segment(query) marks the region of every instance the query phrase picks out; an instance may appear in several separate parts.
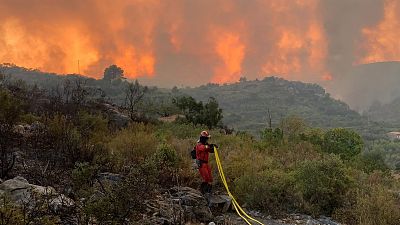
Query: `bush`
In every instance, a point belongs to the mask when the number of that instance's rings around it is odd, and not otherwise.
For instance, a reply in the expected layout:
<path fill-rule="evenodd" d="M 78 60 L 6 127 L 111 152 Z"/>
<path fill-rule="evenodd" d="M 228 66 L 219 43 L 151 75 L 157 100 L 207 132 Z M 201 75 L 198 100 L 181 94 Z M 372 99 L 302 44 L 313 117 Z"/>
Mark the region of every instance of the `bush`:
<path fill-rule="evenodd" d="M 388 190 L 380 185 L 371 188 L 367 191 L 361 192 L 357 197 L 357 203 L 355 209 L 356 214 L 359 219 L 358 224 L 367 225 L 387 225 L 398 224 L 400 221 L 400 216 L 399 199 L 396 199 L 393 193 Z"/>
<path fill-rule="evenodd" d="M 323 150 L 328 153 L 333 153 L 339 155 L 343 159 L 350 159 L 359 154 L 363 148 L 363 142 L 360 135 L 355 132 L 354 131 L 342 128 L 334 128 L 325 133 L 324 137 Z"/>
<path fill-rule="evenodd" d="M 278 146 L 278 145 L 283 143 L 283 134 L 282 130 L 278 128 L 274 129 L 270 128 L 266 128 L 261 134 L 261 139 L 266 142 L 266 144 L 272 145 L 274 146 Z"/>
<path fill-rule="evenodd" d="M 46 155 L 41 159 L 46 159 L 51 160 L 54 164 L 57 160 L 57 164 L 58 164 L 64 167 L 73 167 L 77 161 L 85 159 L 86 155 L 83 149 L 81 144 L 83 143 L 82 138 L 80 133 L 73 123 L 64 115 L 55 115 L 54 118 L 50 118 L 47 122 L 47 132 L 43 138 L 47 139 L 49 147 L 48 151 L 42 153 Z"/>
<path fill-rule="evenodd" d="M 389 169 L 385 162 L 384 156 L 379 152 L 375 151 L 368 151 L 370 152 L 365 152 L 358 156 L 353 163 L 353 167 L 361 170 L 367 173 L 370 173 L 376 170 L 385 171 L 385 172 L 389 171 Z"/>
<path fill-rule="evenodd" d="M 162 169 L 166 167 L 177 167 L 180 160 L 175 150 L 170 145 L 163 143 L 159 145 L 156 152 L 153 157 L 154 157 L 154 160 L 159 168 Z"/>
<path fill-rule="evenodd" d="M 386 225 L 399 224 L 400 220 L 400 201 L 399 196 L 390 189 L 391 183 L 387 176 L 381 173 L 373 173 L 368 176 L 364 174 L 359 174 L 361 178 L 358 183 L 349 193 L 344 207 L 336 211 L 334 217 L 339 220 L 347 224 L 362 225 Z"/>
<path fill-rule="evenodd" d="M 144 211 L 146 201 L 152 198 L 155 192 L 157 172 L 155 167 L 150 163 L 144 163 L 131 167 L 127 175 L 122 180 L 115 184 L 111 183 L 109 184 L 105 183 L 101 185 L 101 191 L 93 193 L 96 195 L 89 196 L 88 200 L 83 204 L 84 216 L 86 219 L 86 223 L 94 219 L 103 223 L 101 224 L 126 224 L 130 221 L 137 221 L 139 218 L 139 213 Z"/>
<path fill-rule="evenodd" d="M 314 215 L 330 215 L 336 209 L 342 206 L 345 199 L 346 194 L 350 187 L 351 183 L 350 178 L 346 175 L 344 166 L 340 159 L 334 156 L 326 156 L 320 161 L 306 161 L 295 171 L 296 185 L 299 192 L 300 192 L 304 202 L 302 207 L 305 211 Z"/>
<path fill-rule="evenodd" d="M 247 203 L 252 208 L 261 209 L 269 214 L 278 215 L 294 209 L 299 202 L 299 196 L 296 195 L 294 188 L 294 178 L 289 174 L 279 170 L 266 170 L 259 173 L 246 174 L 234 181 L 234 192 L 240 201 Z"/>
<path fill-rule="evenodd" d="M 128 128 L 115 133 L 109 142 L 106 144 L 109 149 L 111 156 L 116 160 L 115 164 L 120 167 L 135 164 L 141 162 L 148 157 L 154 154 L 157 149 L 158 142 L 155 136 L 153 128 L 140 123 L 135 123 Z"/>
<path fill-rule="evenodd" d="M 64 214 L 60 211 L 56 212 L 50 207 L 49 202 L 50 201 L 49 196 L 39 196 L 33 195 L 31 201 L 24 202 L 20 205 L 16 205 L 15 203 L 10 200 L 9 196 L 2 194 L 0 197 L 0 225 L 28 225 L 33 224 L 48 225 L 61 224 L 61 217 L 66 215 L 56 215 L 59 214 Z"/>
<path fill-rule="evenodd" d="M 107 137 L 108 131 L 109 133 L 108 126 L 108 120 L 106 119 L 101 115 L 91 114 L 85 111 L 79 111 L 78 114 L 77 120 L 75 123 L 79 132 L 83 138 L 84 138 L 92 143 L 97 143 L 106 141 L 103 138 Z"/>
<path fill-rule="evenodd" d="M 85 196 L 89 191 L 90 193 L 91 189 L 94 180 L 98 171 L 98 169 L 96 166 L 90 165 L 86 162 L 87 163 L 76 163 L 75 167 L 72 171 L 72 182 L 74 190 L 78 196 Z"/>

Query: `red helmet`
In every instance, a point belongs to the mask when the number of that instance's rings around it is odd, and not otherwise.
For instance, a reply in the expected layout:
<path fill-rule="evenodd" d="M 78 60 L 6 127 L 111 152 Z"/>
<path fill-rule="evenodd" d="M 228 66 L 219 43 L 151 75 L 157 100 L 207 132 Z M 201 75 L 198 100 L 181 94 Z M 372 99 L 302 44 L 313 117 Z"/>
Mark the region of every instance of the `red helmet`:
<path fill-rule="evenodd" d="M 210 138 L 211 136 L 208 131 L 202 131 L 200 135 L 200 136 Z"/>

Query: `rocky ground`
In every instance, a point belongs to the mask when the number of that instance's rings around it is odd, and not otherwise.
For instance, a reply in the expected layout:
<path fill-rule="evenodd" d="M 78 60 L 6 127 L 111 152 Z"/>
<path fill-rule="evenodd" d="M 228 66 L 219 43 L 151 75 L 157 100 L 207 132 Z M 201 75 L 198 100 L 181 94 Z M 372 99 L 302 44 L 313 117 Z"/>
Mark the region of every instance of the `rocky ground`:
<path fill-rule="evenodd" d="M 209 197 L 209 201 L 197 190 L 187 187 L 174 187 L 160 194 L 153 200 L 146 202 L 147 208 L 147 212 L 143 214 L 140 224 L 177 224 L 198 225 L 202 224 L 229 225 L 237 225 L 246 224 L 234 211 L 231 206 L 229 197 L 222 195 L 216 195 Z M 0 183 L 0 195 L 7 194 L 14 203 L 20 205 L 25 205 L 27 204 L 34 205 L 40 195 L 47 197 L 48 201 L 55 210 L 75 205 L 74 201 L 63 195 L 58 193 L 51 187 L 46 187 L 30 184 L 22 177 L 16 177 Z M 310 216 L 299 214 L 292 214 L 280 219 L 274 219 L 259 212 L 255 211 L 248 211 L 249 215 L 255 218 L 265 224 L 274 225 L 338 225 L 340 224 L 326 217 L 322 217 L 318 219 L 313 218 Z M 77 224 L 70 220 L 68 221 L 63 221 L 63 224 Z"/>
<path fill-rule="evenodd" d="M 187 187 L 176 187 L 169 190 L 163 194 L 158 196 L 156 200 L 147 203 L 148 207 L 148 213 L 143 216 L 143 223 L 150 224 L 189 224 L 193 225 L 197 224 L 236 225 L 248 224 L 237 215 L 230 204 L 230 200 L 227 196 L 221 195 L 213 196 L 210 200 L 210 205 L 206 198 L 197 190 Z M 291 214 L 281 219 L 274 219 L 259 212 L 255 211 L 248 211 L 249 215 L 255 218 L 264 224 L 275 225 L 338 225 L 340 224 L 326 217 L 323 217 L 316 219 L 306 215 L 298 214 Z"/>

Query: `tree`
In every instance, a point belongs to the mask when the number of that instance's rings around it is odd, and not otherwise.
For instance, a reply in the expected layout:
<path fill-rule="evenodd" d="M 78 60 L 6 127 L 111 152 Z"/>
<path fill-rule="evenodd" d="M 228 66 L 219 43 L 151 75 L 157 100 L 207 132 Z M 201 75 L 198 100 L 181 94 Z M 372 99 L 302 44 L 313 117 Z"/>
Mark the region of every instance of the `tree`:
<path fill-rule="evenodd" d="M 219 105 L 215 98 L 211 97 L 210 97 L 207 103 L 207 104 L 204 105 L 204 119 L 203 123 L 210 129 L 211 129 L 219 125 L 221 125 L 220 122 L 221 121 L 223 117 L 222 113 L 222 109 L 219 108 Z"/>
<path fill-rule="evenodd" d="M 304 132 L 306 128 L 306 124 L 302 118 L 294 116 L 290 116 L 282 120 L 280 125 L 283 133 L 288 139 L 288 141 L 293 142 L 295 142 L 299 140 L 300 136 L 300 134 Z"/>
<path fill-rule="evenodd" d="M 14 165 L 15 160 L 15 156 L 13 152 L 14 141 L 17 137 L 14 131 L 14 127 L 17 123 L 19 119 L 22 112 L 22 103 L 17 99 L 13 97 L 10 93 L 5 90 L 0 89 L 0 178 L 5 178 Z"/>
<path fill-rule="evenodd" d="M 323 150 L 329 153 L 333 153 L 339 155 L 343 159 L 350 159 L 359 154 L 363 147 L 363 142 L 360 135 L 353 131 L 348 129 L 342 128 L 334 128 L 325 133 L 324 138 L 323 146 Z"/>
<path fill-rule="evenodd" d="M 121 68 L 116 65 L 112 65 L 110 66 L 104 70 L 104 75 L 103 80 L 111 81 L 112 80 L 119 79 L 123 79 L 124 72 L 122 68 Z"/>
<path fill-rule="evenodd" d="M 271 129 L 273 128 L 266 128 L 265 130 L 261 132 L 261 136 L 262 140 L 266 142 L 275 146 L 283 142 L 283 134 L 281 129 L 279 128 Z"/>
<path fill-rule="evenodd" d="M 240 77 L 239 82 L 246 82 L 247 80 L 247 78 L 243 76 L 244 77 Z"/>
<path fill-rule="evenodd" d="M 133 121 L 138 121 L 139 119 L 139 114 L 138 107 L 148 89 L 147 87 L 141 87 L 138 81 L 137 80 L 133 83 L 128 83 L 128 85 L 125 90 L 125 106 L 128 111 L 130 119 Z"/>
<path fill-rule="evenodd" d="M 187 121 L 194 124 L 194 125 L 201 124 L 202 124 L 203 118 L 202 119 L 204 107 L 202 102 L 197 102 L 193 97 L 189 96 L 189 97 L 184 96 L 173 100 L 173 102 L 181 111 L 184 114 Z"/>
<path fill-rule="evenodd" d="M 220 109 L 218 103 L 215 98 L 209 98 L 208 102 L 204 105 L 202 101 L 197 102 L 193 97 L 189 96 L 189 97 L 184 96 L 174 100 L 174 102 L 179 109 L 181 110 L 188 122 L 192 123 L 196 125 L 200 124 L 205 125 L 210 129 L 218 126 L 222 126 L 221 121 L 223 117 L 222 113 L 222 109 Z"/>
<path fill-rule="evenodd" d="M 345 201 L 347 191 L 348 191 L 351 185 L 351 180 L 346 174 L 345 166 L 337 156 L 331 156 L 329 155 L 319 160 L 311 161 L 304 161 L 295 172 L 294 175 L 296 181 L 295 185 L 301 194 L 306 203 L 306 210 L 315 215 L 322 215 L 320 214 L 330 215 L 338 208 L 342 206 Z"/>

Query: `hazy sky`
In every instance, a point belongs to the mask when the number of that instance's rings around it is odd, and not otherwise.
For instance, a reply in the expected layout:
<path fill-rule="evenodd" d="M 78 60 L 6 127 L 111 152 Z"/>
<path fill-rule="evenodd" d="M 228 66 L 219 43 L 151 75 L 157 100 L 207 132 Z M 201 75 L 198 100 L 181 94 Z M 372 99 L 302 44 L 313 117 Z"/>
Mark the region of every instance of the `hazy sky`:
<path fill-rule="evenodd" d="M 398 43 L 400 35 L 400 0 L 28 0 L 0 0 L 0 61 L 57 73 L 80 73 L 97 78 L 101 77 L 105 67 L 115 63 L 125 70 L 128 77 L 133 78 L 138 77 L 152 83 L 165 86 L 196 85 L 212 82 L 223 83 L 236 81 L 242 76 L 252 79 L 275 75 L 289 79 L 316 82 L 327 85 L 341 79 L 351 66 L 365 63 L 400 60 L 400 47 Z"/>

